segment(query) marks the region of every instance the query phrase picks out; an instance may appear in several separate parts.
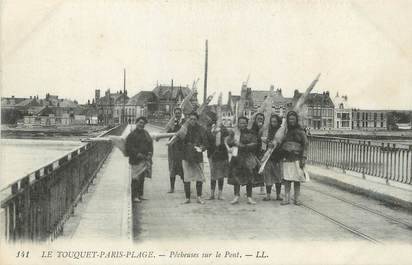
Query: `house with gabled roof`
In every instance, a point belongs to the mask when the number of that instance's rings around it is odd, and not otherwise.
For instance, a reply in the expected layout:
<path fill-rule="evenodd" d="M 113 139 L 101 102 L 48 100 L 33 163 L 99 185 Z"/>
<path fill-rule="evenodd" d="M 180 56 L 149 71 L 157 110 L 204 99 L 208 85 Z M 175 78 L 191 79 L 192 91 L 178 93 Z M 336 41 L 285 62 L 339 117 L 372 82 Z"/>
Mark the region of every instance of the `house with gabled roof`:
<path fill-rule="evenodd" d="M 302 126 L 310 129 L 323 130 L 328 129 L 332 129 L 334 126 L 334 109 L 335 107 L 333 102 L 329 95 L 329 91 L 319 93 L 310 93 L 307 98 L 300 114 L 300 122 Z M 297 100 L 303 95 L 297 90 L 294 91 L 293 103 L 297 102 Z"/>
<path fill-rule="evenodd" d="M 100 98 L 100 91 L 98 88 L 95 92 L 95 103 L 97 107 L 98 111 L 99 123 L 109 124 L 112 123 L 120 123 L 124 115 L 124 106 L 129 98 L 127 94 L 127 90 L 124 91 L 120 90 L 115 93 L 111 93 L 110 89 L 106 90 L 104 96 Z"/>
<path fill-rule="evenodd" d="M 157 110 L 155 105 L 157 101 L 156 96 L 152 91 L 141 91 L 135 95 L 128 100 L 125 107 L 125 114 L 126 120 L 131 122 L 134 123 L 134 122 L 138 117 L 143 116 L 147 116 L 148 111 L 153 111 Z"/>
<path fill-rule="evenodd" d="M 334 128 L 340 130 L 351 130 L 352 128 L 352 110 L 348 102 L 348 98 L 347 95 L 342 95 L 340 96 L 338 92 L 335 97 L 333 99 L 334 107 L 335 105 L 334 112 Z"/>
<path fill-rule="evenodd" d="M 191 90 L 188 86 L 174 86 L 172 81 L 171 85 L 157 85 L 152 91 L 155 95 L 155 101 L 148 102 L 148 116 L 151 117 L 157 116 L 155 117 L 162 119 L 169 119 L 173 113 L 175 107 L 179 106 L 185 97 L 189 94 Z M 198 107 L 197 93 L 195 93 L 191 99 L 191 104 Z"/>
<path fill-rule="evenodd" d="M 245 84 L 242 84 L 241 93 L 240 97 L 238 101 L 243 100 L 244 104 L 244 111 L 243 115 L 250 118 L 257 112 L 262 105 L 269 94 L 271 90 L 253 90 Z M 293 99 L 289 98 L 283 96 L 281 87 L 275 90 L 273 84 L 270 88 L 274 90 L 274 92 L 272 103 L 272 108 L 274 113 L 279 115 L 281 117 L 285 115 L 287 111 L 291 108 Z M 236 111 L 237 106 L 235 106 Z"/>

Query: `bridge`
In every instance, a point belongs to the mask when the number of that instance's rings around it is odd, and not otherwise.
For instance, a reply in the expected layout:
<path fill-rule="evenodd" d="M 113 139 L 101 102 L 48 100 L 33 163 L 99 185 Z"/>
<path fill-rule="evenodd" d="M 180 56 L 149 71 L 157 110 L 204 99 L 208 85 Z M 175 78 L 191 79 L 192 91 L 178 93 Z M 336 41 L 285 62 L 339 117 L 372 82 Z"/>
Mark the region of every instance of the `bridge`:
<path fill-rule="evenodd" d="M 28 240 L 36 241 L 73 240 L 78 241 L 102 238 L 138 242 L 153 240 L 205 239 L 222 240 L 251 240 L 328 241 L 364 241 L 374 243 L 396 242 L 412 243 L 412 147 L 395 144 L 311 136 L 308 163 L 311 181 L 303 184 L 302 191 L 303 206 L 281 206 L 278 201 L 262 201 L 264 196 L 258 187 L 252 191 L 257 205 L 248 205 L 242 191 L 240 204 L 232 206 L 229 202 L 233 196 L 233 186 L 224 184 L 224 200 L 207 200 L 203 206 L 196 203 L 182 204 L 184 197 L 183 184 L 177 178 L 175 194 L 168 194 L 169 182 L 166 140 L 155 141 L 153 177 L 145 182 L 145 201 L 133 204 L 130 199 L 130 180 L 128 160 L 108 142 L 88 143 L 17 181 L 1 191 L 2 204 L 1 221 L 3 238 L 9 241 Z M 202 197 L 207 198 L 210 191 L 208 159 L 204 159 L 206 180 Z M 125 135 L 133 128 L 118 127 L 104 134 Z M 157 132 L 162 128 L 147 124 L 146 129 L 150 132 Z"/>

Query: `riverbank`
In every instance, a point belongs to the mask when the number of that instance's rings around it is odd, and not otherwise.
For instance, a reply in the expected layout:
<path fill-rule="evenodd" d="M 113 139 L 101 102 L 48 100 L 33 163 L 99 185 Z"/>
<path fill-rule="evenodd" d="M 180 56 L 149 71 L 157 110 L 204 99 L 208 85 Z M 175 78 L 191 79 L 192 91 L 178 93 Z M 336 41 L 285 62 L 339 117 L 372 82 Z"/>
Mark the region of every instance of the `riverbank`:
<path fill-rule="evenodd" d="M 47 139 L 70 140 L 78 140 L 85 137 L 94 137 L 98 136 L 101 132 L 112 128 L 112 126 L 82 125 L 59 126 L 41 127 L 9 127 L 5 125 L 2 125 L 1 130 L 1 138 L 6 139 Z"/>

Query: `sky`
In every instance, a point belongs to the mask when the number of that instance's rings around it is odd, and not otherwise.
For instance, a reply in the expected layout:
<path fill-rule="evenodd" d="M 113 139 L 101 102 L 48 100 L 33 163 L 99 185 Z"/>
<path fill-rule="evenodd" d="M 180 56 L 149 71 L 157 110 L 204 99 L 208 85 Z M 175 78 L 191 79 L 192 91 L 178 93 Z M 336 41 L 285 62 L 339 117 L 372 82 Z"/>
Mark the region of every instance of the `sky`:
<path fill-rule="evenodd" d="M 238 1 L 200 1 L 64 0 L 3 0 L 1 6 L 1 95 L 26 97 L 33 95 L 57 94 L 62 98 L 77 99 L 81 104 L 92 98 L 96 89 L 116 91 L 123 88 L 123 68 L 127 71 L 127 87 L 129 96 L 144 90 L 152 90 L 157 83 L 170 84 L 172 78 L 175 85 L 190 85 L 199 77 L 198 89 L 203 89 L 205 39 L 209 44 L 208 91 L 222 91 L 226 101 L 228 91 L 239 95 L 241 84 L 249 77 L 249 86 L 253 89 L 268 90 L 271 84 L 282 89 L 284 96 L 291 97 L 295 89 L 305 90 L 318 73 L 322 74 L 315 92 L 329 91 L 331 95 L 347 95 L 351 106 L 359 108 L 384 109 L 412 109 L 412 28 L 410 24 L 412 1 Z M 204 93 L 199 91 L 199 101 Z"/>

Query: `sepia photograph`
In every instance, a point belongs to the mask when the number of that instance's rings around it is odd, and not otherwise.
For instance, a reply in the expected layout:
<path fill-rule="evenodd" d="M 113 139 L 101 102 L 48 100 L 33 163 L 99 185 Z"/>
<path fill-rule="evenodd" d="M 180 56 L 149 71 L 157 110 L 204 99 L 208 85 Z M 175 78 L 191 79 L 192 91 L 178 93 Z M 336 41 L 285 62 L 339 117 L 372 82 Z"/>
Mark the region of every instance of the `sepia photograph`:
<path fill-rule="evenodd" d="M 0 162 L 0 263 L 6 265 L 37 264 L 410 264 L 412 241 L 412 32 L 411 27 L 412 1 L 284 0 L 195 1 L 185 0 L 2 0 L 0 4 L 0 83 L 1 105 Z"/>

